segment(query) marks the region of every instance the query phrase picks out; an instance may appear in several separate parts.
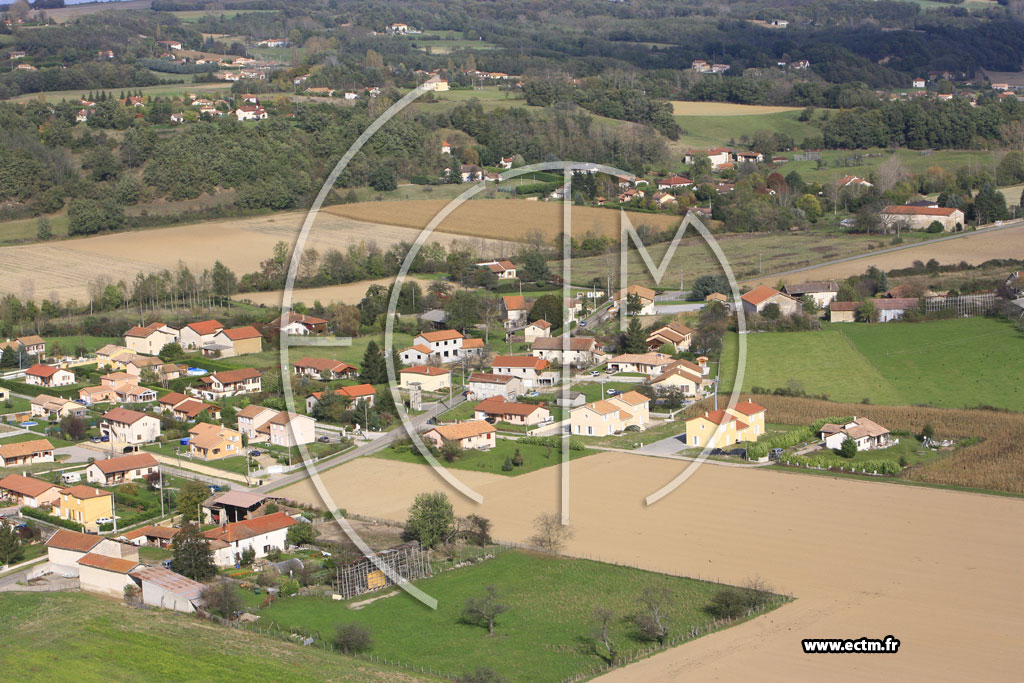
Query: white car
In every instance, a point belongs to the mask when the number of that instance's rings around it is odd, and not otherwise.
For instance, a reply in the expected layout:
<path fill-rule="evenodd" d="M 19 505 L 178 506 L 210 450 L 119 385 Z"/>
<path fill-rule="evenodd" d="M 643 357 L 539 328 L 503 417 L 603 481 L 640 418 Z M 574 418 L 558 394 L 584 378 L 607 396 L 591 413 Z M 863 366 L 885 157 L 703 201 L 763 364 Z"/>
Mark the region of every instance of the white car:
<path fill-rule="evenodd" d="M 109 517 L 102 517 L 96 520 L 97 524 L 101 525 L 112 524 L 114 521 L 114 519 Z"/>
<path fill-rule="evenodd" d="M 600 375 L 601 374 L 600 371 L 594 370 L 595 371 L 591 371 L 590 374 L 591 376 L 596 377 Z"/>
<path fill-rule="evenodd" d="M 614 389 L 607 389 L 606 394 L 610 396 L 614 396 L 620 394 L 621 392 L 620 390 Z"/>

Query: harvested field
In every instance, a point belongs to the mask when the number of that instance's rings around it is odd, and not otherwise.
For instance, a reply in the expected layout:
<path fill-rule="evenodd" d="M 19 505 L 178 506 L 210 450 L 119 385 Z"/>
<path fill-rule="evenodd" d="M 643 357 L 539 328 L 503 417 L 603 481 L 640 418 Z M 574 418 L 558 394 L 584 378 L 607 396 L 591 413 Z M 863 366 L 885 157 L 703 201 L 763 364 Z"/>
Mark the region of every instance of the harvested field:
<path fill-rule="evenodd" d="M 925 262 L 933 258 L 941 264 L 954 264 L 963 261 L 975 265 L 991 259 L 1006 258 L 1020 258 L 1024 253 L 1024 225 L 999 230 L 987 229 L 966 233 L 961 237 L 938 242 L 930 242 L 903 249 L 872 255 L 840 263 L 809 268 L 793 273 L 776 270 L 776 274 L 750 279 L 743 283 L 752 286 L 759 284 L 773 286 L 780 280 L 790 283 L 844 278 L 864 273 L 870 265 L 886 270 L 910 267 L 917 260 Z"/>
<path fill-rule="evenodd" d="M 1024 525 L 1024 500 L 771 471 L 705 465 L 678 491 L 648 509 L 641 500 L 681 471 L 681 463 L 620 453 L 604 453 L 573 462 L 571 510 L 575 536 L 567 552 L 639 566 L 651 570 L 741 584 L 754 574 L 797 600 L 761 618 L 687 644 L 616 672 L 608 678 L 621 681 L 854 680 L 1015 680 L 1019 678 L 1018 640 L 1024 593 L 1015 589 L 1024 550 L 1010 531 Z M 374 459 L 358 459 L 321 475 L 332 494 L 352 512 L 402 520 L 416 493 L 446 488 L 428 467 Z M 479 507 L 452 495 L 457 514 L 477 513 L 491 519 L 495 538 L 523 542 L 532 532 L 531 519 L 542 511 L 558 509 L 558 468 L 548 468 L 519 477 L 503 478 L 460 472 L 485 498 Z M 904 643 L 898 655 L 847 657 L 802 655 L 801 637 L 878 637 L 892 634 Z M 304 482 L 285 489 L 281 495 L 318 503 L 313 488 Z"/>
<path fill-rule="evenodd" d="M 562 233 L 562 202 L 547 202 L 506 199 L 468 201 L 458 208 L 438 226 L 437 231 L 456 234 L 492 238 L 498 236 L 513 240 L 523 240 L 539 230 L 549 240 Z M 369 222 L 382 222 L 414 228 L 423 228 L 448 204 L 449 200 L 413 200 L 403 202 L 397 206 L 388 202 L 374 202 L 338 205 L 325 208 L 323 212 Z M 572 229 L 574 235 L 581 236 L 590 231 L 618 239 L 620 232 L 620 212 L 607 209 L 573 206 Z M 680 224 L 680 216 L 629 213 L 634 227 L 644 224 L 662 229 Z"/>
<path fill-rule="evenodd" d="M 952 456 L 906 470 L 903 477 L 915 481 L 1019 493 L 1024 493 L 1024 419 L 1017 413 L 982 410 L 952 410 L 907 406 L 875 406 L 856 403 L 838 403 L 787 397 L 758 395 L 750 397 L 767 408 L 772 421 L 787 424 L 806 424 L 816 419 L 845 415 L 865 416 L 891 429 L 919 433 L 925 424 L 932 424 L 939 439 L 982 439 L 977 443 L 961 449 Z"/>
<path fill-rule="evenodd" d="M 293 290 L 292 302 L 300 302 L 309 306 L 318 300 L 325 305 L 337 302 L 353 305 L 360 303 L 370 285 L 378 284 L 389 286 L 396 278 L 382 278 L 371 280 L 367 280 L 340 285 Z M 279 307 L 281 303 L 282 293 L 278 291 L 268 291 L 266 292 L 252 292 L 234 295 L 233 299 L 240 301 L 248 301 L 254 304 Z M 425 278 L 407 276 L 405 282 L 416 281 L 425 293 L 432 280 Z M 449 282 L 450 287 L 458 288 L 457 284 Z"/>
<path fill-rule="evenodd" d="M 749 105 L 721 102 L 671 101 L 674 116 L 737 116 L 767 114 L 800 110 L 800 107 L 760 105 Z"/>
<path fill-rule="evenodd" d="M 63 7 L 44 10 L 47 16 L 58 23 L 62 23 L 75 20 L 79 17 L 100 12 L 108 12 L 118 10 L 149 10 L 152 4 L 151 0 L 120 0 L 116 2 L 105 2 L 85 3 Z"/>
<path fill-rule="evenodd" d="M 63 299 L 73 297 L 80 301 L 88 298 L 88 282 L 99 278 L 131 280 L 139 272 L 152 272 L 175 267 L 181 260 L 193 268 L 209 268 L 218 259 L 239 274 L 256 269 L 261 261 L 269 257 L 277 241 L 293 243 L 305 217 L 305 212 L 287 212 L 259 217 L 214 221 L 167 228 L 111 234 L 78 239 L 0 248 L 0 291 L 21 292 L 25 283 L 32 283 L 36 298 L 46 298 L 52 293 Z M 321 213 L 306 245 L 322 252 L 331 248 L 345 251 L 351 244 L 376 243 L 382 250 L 400 242 L 412 243 L 420 232 L 409 228 L 372 223 Z M 439 244 L 463 243 L 482 255 L 497 257 L 513 254 L 515 244 L 493 239 L 460 237 L 448 234 L 436 234 L 430 239 Z"/>

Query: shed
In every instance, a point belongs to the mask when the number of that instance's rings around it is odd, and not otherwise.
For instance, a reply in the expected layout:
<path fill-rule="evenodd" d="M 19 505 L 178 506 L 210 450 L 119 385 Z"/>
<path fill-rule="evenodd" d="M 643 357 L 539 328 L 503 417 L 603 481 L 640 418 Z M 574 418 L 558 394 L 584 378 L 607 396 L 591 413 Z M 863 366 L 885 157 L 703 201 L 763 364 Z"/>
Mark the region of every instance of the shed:
<path fill-rule="evenodd" d="M 201 599 L 204 585 L 167 569 L 160 567 L 143 567 L 130 572 L 130 576 L 141 586 L 143 603 L 150 606 L 188 613 L 194 612 Z"/>

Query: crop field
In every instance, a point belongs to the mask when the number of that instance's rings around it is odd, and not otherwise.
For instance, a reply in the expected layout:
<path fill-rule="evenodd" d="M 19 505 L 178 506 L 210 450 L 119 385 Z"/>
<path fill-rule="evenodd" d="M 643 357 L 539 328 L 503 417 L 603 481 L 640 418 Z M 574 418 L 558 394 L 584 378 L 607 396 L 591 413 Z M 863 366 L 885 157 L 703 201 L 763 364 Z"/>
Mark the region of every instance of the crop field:
<path fill-rule="evenodd" d="M 1024 523 L 1024 502 L 1015 499 L 838 478 L 704 464 L 680 489 L 650 506 L 643 499 L 684 471 L 685 462 L 619 453 L 601 453 L 571 463 L 570 521 L 576 536 L 566 545 L 569 554 L 640 566 L 648 570 L 741 584 L 757 573 L 778 591 L 797 599 L 767 615 L 652 657 L 607 675 L 610 681 L 747 680 L 762 678 L 768 670 L 776 680 L 918 680 L 922 678 L 957 680 L 1014 680 L 1020 677 L 1014 626 L 1024 606 L 1024 596 L 1012 589 L 1024 552 L 1007 534 Z M 523 476 L 504 477 L 464 471 L 455 473 L 484 497 L 479 505 L 449 490 L 457 515 L 478 514 L 492 520 L 494 538 L 523 543 L 532 533 L 532 519 L 538 512 L 559 510 L 559 468 L 546 468 Z M 320 474 L 325 486 L 349 511 L 384 519 L 403 520 L 416 494 L 441 488 L 426 466 L 362 457 Z M 810 657 L 802 653 L 798 640 L 809 631 L 826 633 L 892 633 L 907 645 L 897 657 Z M 312 486 L 306 481 L 281 490 L 283 497 L 322 505 Z M 950 622 L 986 647 L 950 649 Z M 959 412 L 915 408 L 939 423 L 941 415 Z M 874 410 L 901 410 L 868 405 L 854 414 L 875 416 Z M 1018 415 L 982 414 L 1020 422 Z M 853 406 L 825 407 L 829 412 L 852 410 Z M 935 619 L 935 604 L 941 605 L 941 619 Z M 480 651 L 492 645 L 482 636 Z M 541 657 L 547 646 L 528 656 Z M 500 620 L 496 644 L 502 643 Z"/>
<path fill-rule="evenodd" d="M 63 23 L 90 14 L 118 10 L 148 10 L 151 6 L 151 0 L 122 0 L 117 2 L 106 2 L 84 3 L 51 9 L 45 9 L 47 17 L 58 23 Z"/>
<path fill-rule="evenodd" d="M 170 11 L 165 13 L 172 15 L 185 24 L 196 23 L 203 17 L 208 16 L 229 19 L 242 14 L 261 12 L 270 12 L 276 10 L 248 9 L 224 9 L 222 10 L 192 10 Z"/>
<path fill-rule="evenodd" d="M 671 101 L 674 116 L 725 116 L 729 117 L 768 114 L 791 111 L 800 111 L 799 107 L 760 105 L 748 105 L 723 102 L 676 101 Z"/>
<path fill-rule="evenodd" d="M 131 91 L 140 90 L 144 96 L 162 96 L 166 97 L 183 96 L 188 92 L 203 92 L 208 94 L 215 91 L 230 92 L 230 84 L 218 83 L 203 83 L 195 84 L 191 83 L 191 74 L 165 74 L 157 73 L 158 77 L 171 80 L 186 80 L 181 84 L 159 85 L 135 88 Z M 32 93 L 10 98 L 14 102 L 24 102 L 42 99 L 49 103 L 55 103 L 63 101 L 76 101 L 85 97 L 89 93 L 86 88 L 76 90 L 52 91 L 38 93 Z M 113 92 L 116 96 L 121 89 L 113 88 L 107 92 Z"/>
<path fill-rule="evenodd" d="M 510 199 L 468 201 L 461 205 L 440 224 L 435 231 L 468 236 L 494 238 L 500 235 L 503 239 L 522 240 L 539 231 L 549 240 L 562 233 L 563 202 L 546 202 Z M 322 210 L 334 216 L 343 216 L 370 223 L 381 222 L 413 228 L 423 228 L 447 205 L 446 200 L 416 200 L 402 203 L 398 206 L 385 202 L 377 202 L 337 205 Z M 589 232 L 618 238 L 620 231 L 619 212 L 595 207 L 572 207 L 572 230 L 574 235 L 581 236 Z M 662 229 L 680 224 L 680 216 L 630 213 L 630 218 L 635 226 L 646 224 Z"/>
<path fill-rule="evenodd" d="M 869 176 L 873 170 L 890 156 L 890 151 L 879 149 L 851 151 L 823 151 L 821 157 L 828 164 L 819 169 L 816 161 L 790 161 L 779 166 L 780 173 L 787 174 L 796 170 L 806 182 L 832 182 L 845 175 Z M 993 174 L 1002 156 L 1002 152 L 975 150 L 941 150 L 925 153 L 915 150 L 900 149 L 895 152 L 909 173 L 921 174 L 934 165 L 952 173 L 961 166 L 968 167 L 976 171 L 987 170 Z M 792 152 L 782 155 L 792 158 Z M 855 159 L 860 154 L 860 160 Z"/>
<path fill-rule="evenodd" d="M 374 602 L 358 611 L 349 610 L 346 604 L 322 599 L 298 597 L 280 600 L 260 611 L 261 620 L 306 632 L 332 633 L 338 624 L 358 623 L 370 629 L 374 642 L 370 652 L 383 657 L 400 659 L 456 675 L 486 666 L 508 680 L 555 681 L 592 670 L 603 662 L 588 644 L 595 607 L 606 606 L 617 615 L 608 633 L 623 654 L 644 647 L 628 617 L 637 610 L 637 597 L 648 587 L 667 588 L 674 595 L 665 616 L 674 636 L 712 620 L 704 610 L 719 585 L 578 559 L 565 559 L 518 551 L 506 551 L 475 566 L 448 572 L 417 582 L 417 586 L 439 600 L 438 610 L 427 610 L 405 594 Z M 510 610 L 498 617 L 494 637 L 488 637 L 486 629 L 460 621 L 464 601 L 485 591 L 488 586 L 494 587 Z"/>
<path fill-rule="evenodd" d="M 751 140 L 756 132 L 764 130 L 774 133 L 783 133 L 788 135 L 800 146 L 805 138 L 820 135 L 819 121 L 815 120 L 806 122 L 797 121 L 801 111 L 787 107 L 764 107 L 760 113 L 743 113 L 735 108 L 752 106 L 723 103 L 706 103 L 674 102 L 675 120 L 685 131 L 678 141 L 673 143 L 673 147 L 706 147 L 722 145 L 735 145 L 745 136 Z M 680 115 L 678 111 L 701 111 L 688 105 L 712 104 L 709 113 Z M 722 108 L 723 113 L 716 113 L 715 107 Z"/>
<path fill-rule="evenodd" d="M 74 677 L 79 680 L 146 680 L 205 681 L 231 678 L 237 681 L 321 679 L 327 670 L 334 681 L 411 681 L 419 678 L 408 673 L 281 640 L 272 640 L 241 629 L 227 629 L 190 616 L 154 609 L 138 610 L 122 606 L 116 601 L 81 593 L 25 593 L 9 592 L 0 594 L 0 631 L 6 645 L 0 653 L 0 666 L 7 671 L 16 671 L 19 681 L 52 681 L 59 662 L 74 661 Z M 77 626 L 55 638 L 52 625 L 71 619 Z M 223 648 L 228 640 L 232 647 Z"/>
<path fill-rule="evenodd" d="M 317 300 L 326 305 L 337 302 L 352 305 L 358 304 L 365 295 L 366 291 L 371 285 L 378 284 L 388 287 L 396 278 L 382 278 L 339 285 L 292 290 L 292 303 L 300 302 L 310 306 Z M 252 292 L 234 295 L 233 299 L 240 301 L 247 301 L 260 306 L 280 307 L 282 298 L 282 292 L 276 291 Z M 432 280 L 427 278 L 412 276 L 407 276 L 404 282 L 417 282 L 425 293 Z M 448 282 L 454 290 L 460 288 L 457 284 Z"/>
<path fill-rule="evenodd" d="M 916 261 L 926 262 L 932 259 L 943 265 L 964 262 L 975 265 L 994 259 L 1020 256 L 1021 252 L 1019 245 L 1024 244 L 1024 224 L 1006 228 L 998 229 L 988 228 L 972 232 L 961 233 L 955 238 L 942 241 L 928 241 L 879 254 L 870 254 L 848 261 L 815 267 L 795 266 L 803 270 L 779 276 L 786 270 L 794 268 L 781 263 L 769 271 L 776 274 L 757 277 L 755 273 L 747 273 L 745 285 L 763 284 L 774 286 L 780 279 L 786 282 L 798 282 L 839 279 L 863 273 L 872 265 L 885 271 L 909 267 Z M 905 235 L 914 240 L 925 239 L 923 234 Z M 837 256 L 832 254 L 829 258 L 844 258 L 852 254 L 845 252 Z M 827 259 L 817 257 L 808 263 L 819 263 Z"/>
<path fill-rule="evenodd" d="M 815 395 L 824 394 L 832 400 L 897 405 L 927 405 L 949 408 L 965 408 L 984 405 L 1019 411 L 1024 410 L 1024 390 L 1019 381 L 1024 374 L 1024 335 L 1007 322 L 982 317 L 917 323 L 887 323 L 883 324 L 837 323 L 819 331 L 747 334 L 748 356 L 742 390 L 754 387 L 799 389 Z M 732 389 L 738 337 L 729 334 L 723 351 L 722 390 Z"/>
<path fill-rule="evenodd" d="M 859 253 L 869 253 L 873 248 L 884 245 L 879 236 L 811 233 L 807 234 L 765 233 L 725 233 L 714 235 L 737 279 L 756 278 L 759 272 L 772 273 L 803 267 Z M 680 270 L 688 282 L 703 274 L 719 274 L 723 272 L 717 258 L 700 235 L 683 239 L 677 248 L 660 286 L 678 287 Z M 584 286 L 596 276 L 603 281 L 610 272 L 617 276 L 620 256 L 617 252 L 611 255 L 576 258 L 572 260 L 572 283 Z M 646 267 L 639 252 L 635 249 L 628 252 L 629 282 L 649 286 L 657 286 Z M 649 247 L 648 251 L 654 263 L 659 265 L 667 250 L 667 245 L 663 243 Z M 766 275 L 763 279 L 773 287 L 779 278 Z M 561 262 L 550 264 L 553 272 L 561 272 Z M 868 266 L 864 265 L 854 272 L 863 272 Z M 674 217 L 677 225 L 680 218 Z"/>
<path fill-rule="evenodd" d="M 19 291 L 31 284 L 38 299 L 54 294 L 63 299 L 73 297 L 80 301 L 88 298 L 88 282 L 101 278 L 130 280 L 139 272 L 148 273 L 176 267 L 180 261 L 195 269 L 210 268 L 218 259 L 239 274 L 255 270 L 261 261 L 269 257 L 277 241 L 293 243 L 305 217 L 304 212 L 285 212 L 266 216 L 220 220 L 166 228 L 118 233 L 61 241 L 6 247 L 0 251 L 0 291 Z M 322 252 L 332 248 L 344 251 L 354 244 L 373 243 L 383 250 L 399 242 L 412 243 L 419 234 L 418 230 L 357 220 L 321 212 L 306 245 Z M 480 255 L 493 258 L 511 255 L 515 249 L 514 243 L 480 237 L 472 238 L 439 232 L 432 237 L 433 242 L 449 245 L 455 242 L 463 243 Z"/>

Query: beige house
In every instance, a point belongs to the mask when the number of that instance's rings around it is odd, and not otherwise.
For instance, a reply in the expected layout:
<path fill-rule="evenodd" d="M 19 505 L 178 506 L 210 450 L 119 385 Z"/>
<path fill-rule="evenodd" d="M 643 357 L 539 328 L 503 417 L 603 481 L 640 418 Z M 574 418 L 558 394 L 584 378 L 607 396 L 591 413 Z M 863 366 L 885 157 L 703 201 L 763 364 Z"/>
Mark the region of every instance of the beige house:
<path fill-rule="evenodd" d="M 549 410 L 541 404 L 518 403 L 506 400 L 499 395 L 482 401 L 474 407 L 474 419 L 479 420 L 485 420 L 489 418 L 495 421 L 506 422 L 514 425 L 533 426 L 548 422 L 551 418 Z"/>
<path fill-rule="evenodd" d="M 176 342 L 178 338 L 178 332 L 161 322 L 154 322 L 146 326 L 135 326 L 128 330 L 124 336 L 125 347 L 138 354 L 157 355 L 166 344 Z"/>
<path fill-rule="evenodd" d="M 189 429 L 189 445 L 191 456 L 206 460 L 211 460 L 240 455 L 243 451 L 240 432 L 221 425 L 217 425 L 206 423 L 199 423 Z"/>
<path fill-rule="evenodd" d="M 476 264 L 477 267 L 486 268 L 495 274 L 498 279 L 515 279 L 517 276 L 517 268 L 511 261 L 505 260 L 498 260 L 494 261 L 481 262 Z M 507 168 L 511 168 L 511 162 L 508 162 Z M 501 166 L 505 167 L 504 158 Z"/>
<path fill-rule="evenodd" d="M 943 231 L 948 232 L 954 231 L 958 225 L 963 226 L 965 218 L 963 212 L 958 209 L 942 207 L 888 205 L 881 211 L 881 219 L 884 226 L 888 229 L 926 230 L 935 220 L 943 226 Z"/>
<path fill-rule="evenodd" d="M 883 427 L 870 419 L 862 417 L 856 417 L 850 422 L 840 425 L 830 423 L 823 425 L 819 431 L 819 435 L 824 442 L 826 447 L 833 449 L 839 449 L 845 440 L 852 440 L 856 445 L 858 451 L 886 448 L 892 445 L 890 430 Z"/>
<path fill-rule="evenodd" d="M 441 448 L 446 441 L 456 442 L 463 450 L 475 449 L 480 450 L 488 450 L 496 446 L 495 427 L 483 420 L 474 420 L 453 424 L 436 426 L 423 434 L 424 441 L 433 443 L 437 448 Z"/>
<path fill-rule="evenodd" d="M 602 345 L 594 337 L 571 337 L 567 345 L 565 336 L 558 337 L 541 337 L 534 340 L 531 346 L 531 356 L 546 360 L 554 364 L 565 365 L 578 368 L 587 367 L 601 362 L 606 356 Z M 568 345 L 568 352 L 563 348 Z"/>
<path fill-rule="evenodd" d="M 86 468 L 86 478 L 88 482 L 105 486 L 110 486 L 143 478 L 158 471 L 159 464 L 152 454 L 145 452 L 135 452 L 127 455 L 99 460 L 92 463 Z"/>
<path fill-rule="evenodd" d="M 628 306 L 629 297 L 634 295 L 639 298 L 641 308 L 637 315 L 653 315 L 655 312 L 654 302 L 656 294 L 655 290 L 639 285 L 632 284 L 613 294 L 611 312 L 617 312 L 622 308 Z M 626 311 L 628 314 L 628 307 Z"/>
<path fill-rule="evenodd" d="M 703 367 L 686 360 L 682 359 L 671 362 L 661 373 L 650 380 L 650 385 L 660 392 L 672 390 L 677 390 L 687 397 L 702 396 L 705 392 L 705 380 L 703 374 Z"/>
<path fill-rule="evenodd" d="M 59 488 L 50 482 L 18 474 L 10 474 L 0 480 L 0 497 L 12 501 L 18 506 L 26 506 L 36 508 L 53 504 L 59 496 Z"/>
<path fill-rule="evenodd" d="M 570 410 L 570 432 L 575 435 L 590 436 L 608 436 L 622 432 L 632 425 L 642 430 L 649 421 L 649 399 L 635 391 L 630 391 L 605 400 L 599 400 Z"/>
<path fill-rule="evenodd" d="M 0 444 L 0 462 L 5 467 L 9 467 L 54 462 L 53 445 L 46 439 L 35 439 L 33 440 Z"/>
<path fill-rule="evenodd" d="M 104 369 L 123 370 L 125 361 L 137 354 L 126 347 L 112 344 L 108 344 L 100 348 L 97 352 L 97 368 Z"/>
<path fill-rule="evenodd" d="M 260 428 L 269 430 L 269 440 L 271 444 L 283 447 L 290 447 L 300 444 L 312 443 L 316 439 L 315 432 L 316 421 L 311 417 L 290 412 L 280 412 Z"/>
<path fill-rule="evenodd" d="M 526 324 L 526 322 L 530 307 L 525 297 L 518 295 L 504 295 L 501 302 L 506 328 L 519 328 Z"/>
<path fill-rule="evenodd" d="M 255 327 L 246 326 L 237 328 L 224 329 L 214 334 L 212 340 L 202 347 L 203 354 L 224 357 L 229 357 L 262 352 L 262 335 Z"/>
<path fill-rule="evenodd" d="M 36 363 L 25 371 L 25 382 L 32 385 L 51 387 L 67 386 L 75 383 L 75 377 L 74 373 L 66 369 Z"/>
<path fill-rule="evenodd" d="M 373 407 L 376 397 L 376 390 L 371 384 L 360 384 L 358 385 L 341 387 L 331 392 L 335 395 L 349 400 L 354 405 L 362 403 L 367 403 L 367 407 Z M 320 402 L 324 392 L 315 392 L 306 398 L 306 407 L 307 413 L 311 413 Z"/>
<path fill-rule="evenodd" d="M 815 305 L 819 308 L 826 308 L 836 299 L 839 289 L 837 281 L 815 281 L 790 285 L 788 284 L 783 287 L 783 292 L 787 295 L 795 299 L 800 299 L 803 297 L 808 297 L 814 301 Z"/>
<path fill-rule="evenodd" d="M 100 425 L 101 434 L 108 437 L 111 441 L 130 444 L 150 443 L 157 440 L 161 432 L 161 424 L 159 418 L 152 415 L 118 407 L 114 408 L 103 415 Z"/>
<path fill-rule="evenodd" d="M 438 392 L 451 388 L 451 372 L 447 369 L 424 365 L 419 365 L 400 370 L 400 388 L 408 389 L 412 383 L 418 383 L 423 391 Z"/>
<path fill-rule="evenodd" d="M 239 431 L 246 436 L 250 443 L 254 442 L 263 441 L 269 438 L 269 428 L 259 431 L 264 425 L 277 415 L 278 411 L 258 405 L 251 404 L 237 413 Z"/>
<path fill-rule="evenodd" d="M 542 386 L 551 386 L 557 378 L 557 373 L 549 370 L 551 364 L 547 360 L 531 356 L 523 356 L 505 355 L 495 357 L 492 362 L 492 373 L 499 375 L 507 375 L 519 378 L 525 388 L 536 388 Z"/>
<path fill-rule="evenodd" d="M 45 394 L 41 394 L 30 400 L 30 409 L 32 417 L 39 417 L 57 421 L 66 416 L 82 417 L 86 415 L 87 411 L 86 407 L 74 401 Z"/>
<path fill-rule="evenodd" d="M 468 381 L 468 397 L 472 400 L 481 400 L 493 397 L 499 397 L 509 400 L 513 400 L 523 392 L 521 380 L 510 375 L 498 375 L 491 373 L 472 373 Z"/>
<path fill-rule="evenodd" d="M 653 377 L 662 373 L 667 366 L 673 362 L 672 356 L 656 352 L 648 352 L 641 354 L 622 354 L 607 361 L 607 371 L 644 374 Z"/>
<path fill-rule="evenodd" d="M 856 310 L 862 305 L 862 302 L 848 302 L 832 301 L 829 306 L 829 321 L 833 323 L 840 322 L 856 322 Z"/>
<path fill-rule="evenodd" d="M 314 357 L 304 357 L 293 363 L 294 372 L 299 375 L 317 379 L 325 378 L 332 379 L 352 378 L 359 373 L 356 367 L 338 360 Z"/>
<path fill-rule="evenodd" d="M 179 343 L 185 349 L 199 349 L 213 341 L 214 336 L 224 328 L 223 324 L 216 320 L 212 320 L 201 321 L 190 323 L 184 327 L 179 332 Z"/>
<path fill-rule="evenodd" d="M 677 351 L 684 351 L 688 350 L 692 342 L 693 332 L 689 327 L 677 322 L 671 322 L 652 331 L 647 336 L 646 341 L 648 348 L 654 351 L 658 350 L 663 344 L 672 344 Z"/>
<path fill-rule="evenodd" d="M 787 316 L 801 311 L 801 305 L 799 301 L 779 291 L 764 285 L 760 285 L 740 297 L 745 314 L 761 313 L 771 304 L 776 304 L 782 316 Z"/>
<path fill-rule="evenodd" d="M 552 324 L 542 319 L 527 324 L 524 330 L 524 342 L 530 343 L 539 338 L 550 338 L 551 332 Z"/>
<path fill-rule="evenodd" d="M 199 378 L 198 383 L 189 390 L 194 394 L 208 401 L 214 401 L 228 397 L 253 393 L 260 393 L 262 389 L 262 373 L 252 367 L 218 372 Z"/>
<path fill-rule="evenodd" d="M 114 516 L 113 492 L 86 485 L 76 485 L 68 488 L 60 489 L 58 498 L 53 502 L 52 514 L 57 517 L 75 522 L 82 525 L 85 530 L 95 532 L 101 523 L 109 523 Z"/>
<path fill-rule="evenodd" d="M 745 441 L 752 442 L 765 432 L 765 408 L 749 400 L 739 403 L 732 409 L 721 409 L 709 412 L 686 421 L 685 439 L 688 446 L 699 448 L 725 448 L 731 445 Z"/>

